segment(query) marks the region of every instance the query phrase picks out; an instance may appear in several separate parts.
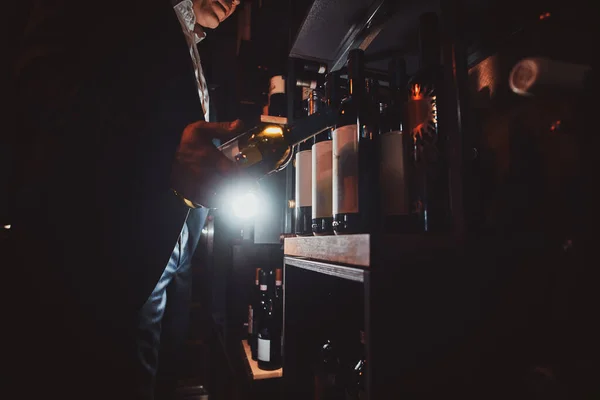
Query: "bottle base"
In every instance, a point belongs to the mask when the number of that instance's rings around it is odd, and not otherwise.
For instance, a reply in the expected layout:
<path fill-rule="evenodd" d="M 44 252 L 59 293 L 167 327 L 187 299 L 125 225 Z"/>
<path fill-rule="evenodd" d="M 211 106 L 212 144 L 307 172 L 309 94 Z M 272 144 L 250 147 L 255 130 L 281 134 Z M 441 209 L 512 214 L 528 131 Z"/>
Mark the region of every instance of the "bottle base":
<path fill-rule="evenodd" d="M 355 233 L 365 232 L 365 230 L 360 229 L 361 224 L 360 215 L 357 213 L 346 213 L 342 214 L 334 214 L 332 225 L 334 234 L 338 235 L 357 234 Z"/>
<path fill-rule="evenodd" d="M 308 207 L 300 207 L 296 208 L 295 223 L 295 232 L 294 232 L 296 236 L 312 236 L 312 223 L 311 218 L 312 214 L 311 207 L 307 206 Z"/>
<path fill-rule="evenodd" d="M 273 365 L 269 365 L 264 363 L 260 361 L 258 361 L 258 367 L 259 369 L 267 371 L 271 371 L 276 370 L 281 368 L 281 365 L 277 364 Z"/>
<path fill-rule="evenodd" d="M 316 236 L 321 236 L 332 235 L 334 234 L 332 225 L 333 221 L 333 217 L 329 217 L 325 218 L 312 218 L 312 234 Z"/>

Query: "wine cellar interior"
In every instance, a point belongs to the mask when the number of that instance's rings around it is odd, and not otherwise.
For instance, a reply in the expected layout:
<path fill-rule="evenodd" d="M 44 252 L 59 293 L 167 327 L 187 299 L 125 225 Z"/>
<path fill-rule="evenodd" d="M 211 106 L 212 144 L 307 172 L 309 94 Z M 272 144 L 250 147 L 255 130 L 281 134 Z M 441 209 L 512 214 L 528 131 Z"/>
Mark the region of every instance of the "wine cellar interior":
<path fill-rule="evenodd" d="M 243 121 L 245 133 L 212 140 L 219 149 L 236 148 L 230 160 L 251 178 L 254 185 L 240 186 L 208 211 L 191 264 L 191 300 L 185 347 L 178 359 L 178 399 L 244 400 L 531 399 L 573 400 L 600 399 L 598 356 L 598 254 L 595 248 L 598 222 L 598 137 L 595 126 L 598 51 L 595 42 L 598 15 L 593 4 L 584 1 L 412 0 L 242 0 L 234 14 L 197 45 L 211 100 L 210 121 Z M 9 255 L 13 241 L 10 177 L 15 156 L 10 135 L 2 135 L 0 208 L 2 252 Z M 20 40 L 32 11 L 31 0 L 11 5 L 9 60 L 19 52 Z M 319 157 L 317 145 L 327 146 L 328 181 Z M 6 129 L 17 131 L 18 121 Z"/>

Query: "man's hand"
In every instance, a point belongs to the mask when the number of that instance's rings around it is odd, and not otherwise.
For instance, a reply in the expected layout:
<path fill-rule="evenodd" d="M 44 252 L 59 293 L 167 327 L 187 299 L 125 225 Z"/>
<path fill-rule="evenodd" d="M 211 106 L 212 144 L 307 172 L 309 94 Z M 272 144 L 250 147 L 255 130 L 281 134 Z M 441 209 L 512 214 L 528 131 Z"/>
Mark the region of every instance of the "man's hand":
<path fill-rule="evenodd" d="M 232 14 L 240 3 L 240 0 L 192 0 L 193 4 L 193 8 L 197 24 L 205 28 L 214 29 Z"/>
<path fill-rule="evenodd" d="M 240 120 L 232 122 L 210 122 L 198 121 L 187 126 L 184 131 L 174 161 L 171 177 L 172 188 L 188 200 L 206 207 L 215 207 L 220 203 L 216 193 L 222 193 L 227 185 L 233 180 L 237 179 L 241 173 L 234 164 L 216 148 L 212 142 L 212 138 L 221 138 L 226 140 L 242 130 L 242 124 Z"/>

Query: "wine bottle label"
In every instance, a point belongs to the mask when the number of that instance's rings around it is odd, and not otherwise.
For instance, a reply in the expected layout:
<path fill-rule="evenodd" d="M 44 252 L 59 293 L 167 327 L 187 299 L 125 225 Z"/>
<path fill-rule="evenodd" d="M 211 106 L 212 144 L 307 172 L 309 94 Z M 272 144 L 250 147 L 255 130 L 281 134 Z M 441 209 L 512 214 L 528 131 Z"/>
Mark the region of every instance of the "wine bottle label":
<path fill-rule="evenodd" d="M 327 140 L 313 144 L 312 150 L 312 219 L 332 217 L 332 140 Z"/>
<path fill-rule="evenodd" d="M 333 143 L 332 148 L 333 157 L 332 170 L 332 184 L 333 188 L 332 209 L 332 214 L 351 213 L 358 213 L 358 147 L 357 126 L 354 124 L 341 127 L 334 130 L 332 139 Z"/>
<path fill-rule="evenodd" d="M 260 285 L 260 291 L 266 291 L 267 289 L 267 285 Z"/>
<path fill-rule="evenodd" d="M 248 313 L 248 332 L 251 336 L 253 333 L 253 308 L 250 304 L 249 306 Z"/>
<path fill-rule="evenodd" d="M 286 125 L 287 123 L 287 118 L 285 117 L 266 115 L 261 115 L 259 120 L 263 123 Z"/>
<path fill-rule="evenodd" d="M 275 284 L 277 286 L 282 286 L 282 281 L 276 281 Z"/>
<path fill-rule="evenodd" d="M 405 174 L 403 139 L 403 135 L 401 131 L 394 131 L 381 134 L 381 178 L 382 200 L 382 207 L 383 215 L 405 215 L 409 214 L 410 207 L 406 189 L 407 185 Z"/>
<path fill-rule="evenodd" d="M 265 362 L 270 362 L 270 341 L 271 340 L 258 338 L 258 347 L 257 356 L 258 360 Z"/>
<path fill-rule="evenodd" d="M 270 80 L 269 97 L 273 94 L 280 93 L 285 93 L 285 81 L 283 77 L 284 76 L 278 75 L 277 76 L 273 76 Z"/>
<path fill-rule="evenodd" d="M 311 150 L 299 151 L 296 155 L 295 188 L 295 197 L 296 207 L 300 207 L 311 206 L 312 200 L 311 192 L 312 188 L 312 159 Z"/>

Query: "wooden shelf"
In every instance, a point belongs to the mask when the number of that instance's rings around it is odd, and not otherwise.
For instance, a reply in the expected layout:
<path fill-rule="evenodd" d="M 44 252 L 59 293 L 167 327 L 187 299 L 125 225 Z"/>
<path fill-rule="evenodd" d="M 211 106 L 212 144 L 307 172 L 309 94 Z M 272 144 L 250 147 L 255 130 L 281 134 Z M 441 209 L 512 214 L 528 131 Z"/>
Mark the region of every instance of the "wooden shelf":
<path fill-rule="evenodd" d="M 314 236 L 286 238 L 284 244 L 284 254 L 288 256 L 303 257 L 328 262 L 366 267 L 370 266 L 370 236 L 367 234 L 356 234 L 358 235 L 328 236 Z"/>
<path fill-rule="evenodd" d="M 251 354 L 251 350 L 249 345 L 246 340 L 242 340 L 241 342 L 243 350 L 245 354 L 246 362 L 253 380 L 261 380 L 266 379 L 281 378 L 283 375 L 283 369 L 281 368 L 274 370 L 270 371 L 259 369 L 257 361 L 253 360 Z"/>
<path fill-rule="evenodd" d="M 452 235 L 413 234 L 383 235 L 371 244 L 372 239 L 369 234 L 354 234 L 356 235 L 291 237 L 284 240 L 284 255 L 327 263 L 363 267 L 373 267 L 372 253 L 374 245 L 377 245 L 378 260 L 384 259 L 388 262 L 399 261 L 407 254 L 428 251 L 457 248 L 460 244 Z"/>

